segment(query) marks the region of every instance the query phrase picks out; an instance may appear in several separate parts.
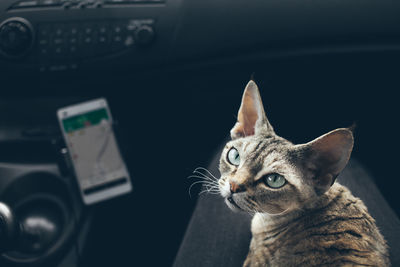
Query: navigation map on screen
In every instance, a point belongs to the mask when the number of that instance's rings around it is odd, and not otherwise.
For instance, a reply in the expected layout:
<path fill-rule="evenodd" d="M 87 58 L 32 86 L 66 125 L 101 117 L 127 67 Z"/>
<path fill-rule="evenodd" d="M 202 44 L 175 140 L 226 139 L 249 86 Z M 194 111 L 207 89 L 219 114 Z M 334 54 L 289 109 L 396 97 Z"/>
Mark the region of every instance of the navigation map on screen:
<path fill-rule="evenodd" d="M 118 149 L 111 122 L 108 114 L 105 108 L 96 110 L 64 119 L 62 123 L 67 139 L 67 143 L 80 185 L 84 190 L 84 194 L 90 194 L 93 188 L 97 188 L 101 185 L 116 181 L 126 180 L 126 174 L 124 164 L 122 158 Z"/>

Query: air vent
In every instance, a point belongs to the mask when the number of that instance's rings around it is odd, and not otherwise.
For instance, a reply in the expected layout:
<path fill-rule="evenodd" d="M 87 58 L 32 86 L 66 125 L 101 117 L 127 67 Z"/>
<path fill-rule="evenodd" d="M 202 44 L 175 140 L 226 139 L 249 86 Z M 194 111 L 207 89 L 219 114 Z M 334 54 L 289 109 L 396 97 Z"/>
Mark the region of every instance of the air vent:
<path fill-rule="evenodd" d="M 145 4 L 152 4 L 165 3 L 165 0 L 23 0 L 15 3 L 8 9 L 16 9 L 37 8 L 41 7 L 42 8 L 61 8 L 70 9 L 76 8 L 80 9 L 85 8 L 99 8 L 105 5 L 122 5 Z"/>

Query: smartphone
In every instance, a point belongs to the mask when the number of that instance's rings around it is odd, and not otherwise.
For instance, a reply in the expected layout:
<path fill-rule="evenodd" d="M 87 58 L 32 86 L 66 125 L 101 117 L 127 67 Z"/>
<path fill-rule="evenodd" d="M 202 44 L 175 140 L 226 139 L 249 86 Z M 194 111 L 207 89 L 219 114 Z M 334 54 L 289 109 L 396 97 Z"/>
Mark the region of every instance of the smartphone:
<path fill-rule="evenodd" d="M 57 111 L 57 116 L 70 157 L 74 173 L 77 179 L 83 201 L 87 205 L 93 204 L 102 201 L 130 192 L 132 188 L 130 176 L 119 149 L 113 128 L 113 120 L 106 99 L 101 98 L 62 108 Z"/>

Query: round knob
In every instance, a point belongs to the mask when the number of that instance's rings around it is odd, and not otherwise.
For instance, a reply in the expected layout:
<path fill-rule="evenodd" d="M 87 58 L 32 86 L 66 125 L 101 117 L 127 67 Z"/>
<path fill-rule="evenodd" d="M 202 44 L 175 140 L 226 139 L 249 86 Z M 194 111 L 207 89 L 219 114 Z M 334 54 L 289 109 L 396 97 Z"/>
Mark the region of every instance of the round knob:
<path fill-rule="evenodd" d="M 135 39 L 138 45 L 147 45 L 151 43 L 153 41 L 154 37 L 154 31 L 152 27 L 147 25 L 145 25 L 138 27 L 138 28 L 135 32 Z"/>
<path fill-rule="evenodd" d="M 7 250 L 12 248 L 15 244 L 20 232 L 20 226 L 16 219 L 14 214 L 13 212 L 9 207 L 9 206 L 1 202 L 0 203 L 0 253 Z"/>
<path fill-rule="evenodd" d="M 0 53 L 8 57 L 19 57 L 24 55 L 28 52 L 31 47 L 33 43 L 33 32 L 31 24 L 26 20 L 22 18 L 10 18 L 0 24 Z"/>

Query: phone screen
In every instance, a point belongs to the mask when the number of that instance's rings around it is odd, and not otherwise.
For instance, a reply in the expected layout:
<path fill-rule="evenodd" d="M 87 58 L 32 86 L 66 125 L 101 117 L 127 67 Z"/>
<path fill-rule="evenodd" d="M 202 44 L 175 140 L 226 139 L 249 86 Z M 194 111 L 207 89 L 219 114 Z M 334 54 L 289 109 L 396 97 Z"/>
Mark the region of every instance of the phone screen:
<path fill-rule="evenodd" d="M 112 120 L 106 106 L 101 108 L 94 109 L 70 116 L 67 111 L 62 111 L 60 121 L 71 159 L 83 196 L 83 197 L 98 193 L 111 188 L 128 183 L 129 176 L 119 150 L 117 144 L 113 129 Z"/>

